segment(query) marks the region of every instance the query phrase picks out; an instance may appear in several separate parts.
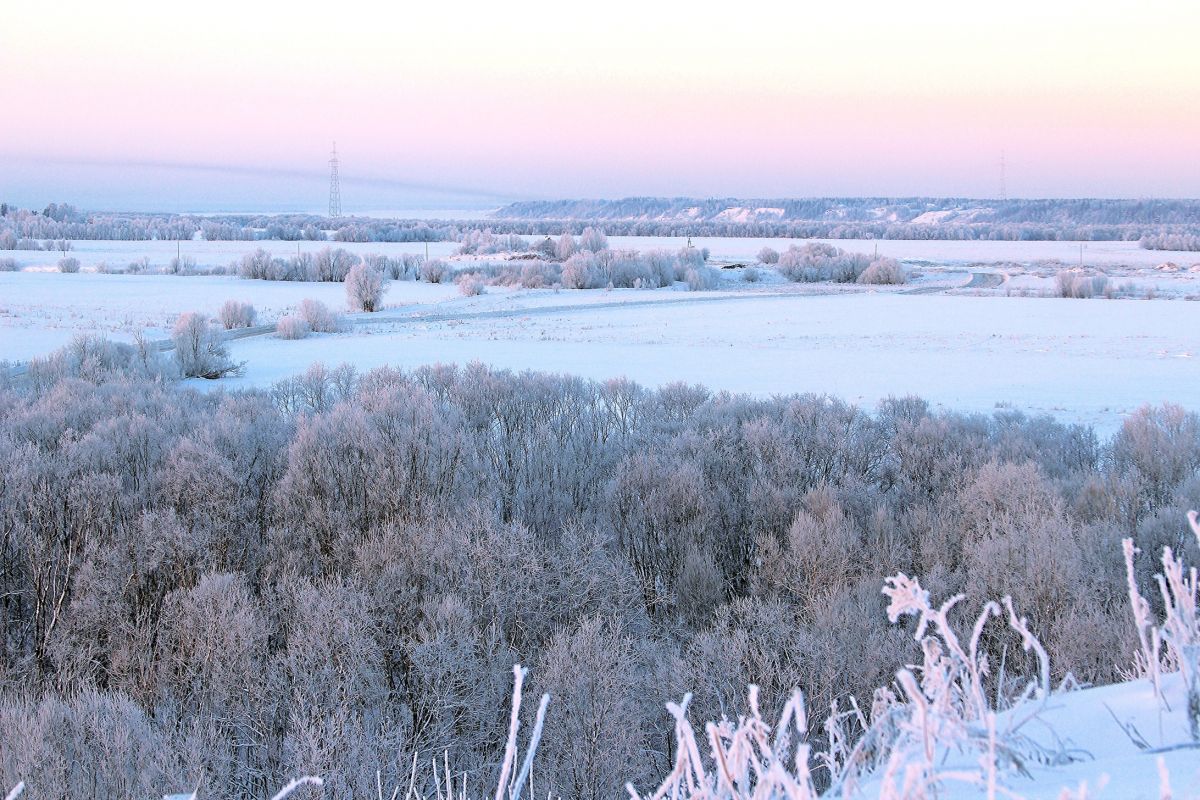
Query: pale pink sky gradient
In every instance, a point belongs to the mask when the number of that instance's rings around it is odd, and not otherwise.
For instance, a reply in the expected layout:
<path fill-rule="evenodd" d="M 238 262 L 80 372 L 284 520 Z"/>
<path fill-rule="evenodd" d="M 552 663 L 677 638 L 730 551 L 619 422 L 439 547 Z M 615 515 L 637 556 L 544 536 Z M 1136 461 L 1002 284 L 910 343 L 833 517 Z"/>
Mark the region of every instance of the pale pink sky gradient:
<path fill-rule="evenodd" d="M 1200 186 L 1200 4 L 1180 2 L 843 2 L 816 9 L 800 4 L 606 3 L 431 3 L 415 10 L 406 3 L 100 3 L 67 1 L 50 8 L 27 2 L 6 8 L 0 39 L 0 196 L 67 201 L 72 180 L 89 198 L 111 193 L 111 208 L 126 205 L 143 195 L 121 196 L 122 184 L 76 162 L 197 164 L 308 172 L 318 187 L 330 141 L 338 139 L 348 183 L 368 177 L 418 184 L 469 187 L 499 196 L 942 194 L 991 196 L 999 189 L 999 152 L 1007 153 L 1009 194 L 1029 196 L 1198 196 Z M 212 172 L 181 180 L 162 173 L 163 192 L 219 199 L 231 182 Z M 153 168 L 140 167 L 148 192 L 154 185 Z"/>

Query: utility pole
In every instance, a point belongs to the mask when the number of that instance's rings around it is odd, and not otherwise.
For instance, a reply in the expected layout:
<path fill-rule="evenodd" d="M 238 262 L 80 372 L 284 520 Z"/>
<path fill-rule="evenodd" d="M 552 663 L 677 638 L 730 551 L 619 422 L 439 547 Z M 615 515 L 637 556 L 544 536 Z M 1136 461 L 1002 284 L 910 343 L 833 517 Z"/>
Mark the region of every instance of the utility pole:
<path fill-rule="evenodd" d="M 329 161 L 330 169 L 329 218 L 337 218 L 341 216 L 340 181 L 339 176 L 339 162 L 336 147 L 336 142 L 334 142 L 331 157 Z"/>

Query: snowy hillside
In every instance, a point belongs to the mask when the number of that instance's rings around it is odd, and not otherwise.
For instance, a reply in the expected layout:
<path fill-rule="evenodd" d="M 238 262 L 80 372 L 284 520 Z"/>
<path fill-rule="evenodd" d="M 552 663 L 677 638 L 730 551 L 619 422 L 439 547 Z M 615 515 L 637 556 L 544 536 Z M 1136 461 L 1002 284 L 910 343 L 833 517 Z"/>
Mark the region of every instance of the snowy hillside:
<path fill-rule="evenodd" d="M 748 223 L 771 222 L 886 222 L 922 225 L 953 223 L 1027 223 L 1064 225 L 1193 224 L 1200 213 L 1199 200 L 1056 200 L 937 198 L 814 198 L 804 199 L 674 198 L 634 197 L 615 200 L 571 200 L 515 202 L 499 209 L 492 216 L 498 219 L 545 219 L 611 221 L 728 222 Z"/>

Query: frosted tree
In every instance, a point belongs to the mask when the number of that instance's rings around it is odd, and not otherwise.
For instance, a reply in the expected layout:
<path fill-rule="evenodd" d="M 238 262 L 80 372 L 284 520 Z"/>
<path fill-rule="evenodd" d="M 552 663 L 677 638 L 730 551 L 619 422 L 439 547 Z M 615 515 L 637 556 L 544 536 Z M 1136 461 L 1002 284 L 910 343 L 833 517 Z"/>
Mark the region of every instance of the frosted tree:
<path fill-rule="evenodd" d="M 579 246 L 580 250 L 588 250 L 595 253 L 608 249 L 608 241 L 604 231 L 589 226 L 584 229 L 580 237 Z"/>
<path fill-rule="evenodd" d="M 383 273 L 378 269 L 361 261 L 349 270 L 346 276 L 345 283 L 348 304 L 351 309 L 372 312 L 378 310 L 385 289 Z"/>
<path fill-rule="evenodd" d="M 238 373 L 242 368 L 243 364 L 232 361 L 220 333 L 210 325 L 206 315 L 190 311 L 179 317 L 172 331 L 172 341 L 175 347 L 175 356 L 184 377 L 199 377 L 207 379 L 215 379 Z"/>
<path fill-rule="evenodd" d="M 555 251 L 556 258 L 561 261 L 564 261 L 572 256 L 577 251 L 577 246 L 574 237 L 568 232 L 564 232 L 559 238 L 556 244 Z"/>

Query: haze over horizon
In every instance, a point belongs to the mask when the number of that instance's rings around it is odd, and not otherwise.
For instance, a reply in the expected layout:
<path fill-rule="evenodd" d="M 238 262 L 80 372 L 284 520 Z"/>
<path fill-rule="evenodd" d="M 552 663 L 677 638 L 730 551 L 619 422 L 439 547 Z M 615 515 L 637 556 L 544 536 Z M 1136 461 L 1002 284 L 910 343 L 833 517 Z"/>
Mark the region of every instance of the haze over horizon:
<path fill-rule="evenodd" d="M 35 206 L 59 200 L 94 209 L 185 211 L 317 211 L 325 205 L 329 143 L 337 139 L 342 160 L 344 209 L 489 208 L 514 199 L 671 195 L 763 197 L 862 196 L 998 196 L 1003 151 L 1011 197 L 1194 197 L 1200 194 L 1200 53 L 1190 40 L 1200 27 L 1200 6 L 1156 0 L 1144 4 L 1019 1 L 995 8 L 933 1 L 914 8 L 873 2 L 826 8 L 717 9 L 618 2 L 598 10 L 525 1 L 484 8 L 450 1 L 435 8 L 381 7 L 353 0 L 335 7 L 211 2 L 201 8 L 123 1 L 100 7 L 68 0 L 49 14 L 29 4 L 8 9 L 0 40 L 0 102 L 14 113 L 0 137 L 0 199 Z"/>

